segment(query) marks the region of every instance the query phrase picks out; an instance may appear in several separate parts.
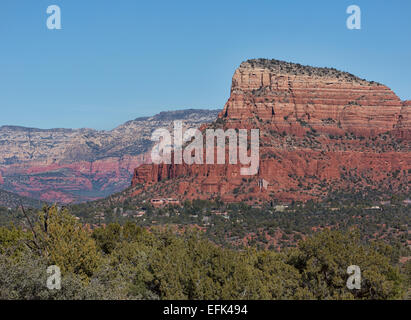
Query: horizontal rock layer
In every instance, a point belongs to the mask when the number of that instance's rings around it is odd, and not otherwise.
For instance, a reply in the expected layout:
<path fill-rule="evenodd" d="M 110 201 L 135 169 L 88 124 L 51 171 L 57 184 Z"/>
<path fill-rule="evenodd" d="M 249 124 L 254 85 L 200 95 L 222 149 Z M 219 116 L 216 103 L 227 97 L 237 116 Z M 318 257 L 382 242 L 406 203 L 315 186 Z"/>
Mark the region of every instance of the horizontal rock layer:
<path fill-rule="evenodd" d="M 132 181 L 135 196 L 149 190 L 153 196 L 173 196 L 181 198 L 222 198 L 227 201 L 280 199 L 286 201 L 324 198 L 330 191 L 352 191 L 369 188 L 399 192 L 408 192 L 411 163 L 410 141 L 411 137 L 410 102 L 400 100 L 391 89 L 381 84 L 364 80 L 347 73 L 328 68 L 315 68 L 273 60 L 258 60 L 243 62 L 233 75 L 230 97 L 216 122 L 201 129 L 213 128 L 260 129 L 260 151 L 259 172 L 254 176 L 240 176 L 241 165 L 178 165 L 174 164 L 144 165 L 136 169 Z"/>
<path fill-rule="evenodd" d="M 163 112 L 152 117 L 139 118 L 128 122 L 110 131 L 100 131 L 89 129 L 42 129 L 7 126 L 0 127 L 0 188 L 28 197 L 54 202 L 67 203 L 98 199 L 123 190 L 128 187 L 133 174 L 134 168 L 149 160 L 145 154 L 152 147 L 151 135 L 152 131 L 158 128 L 170 128 L 174 120 L 181 120 L 187 126 L 197 127 L 201 124 L 215 120 L 219 110 L 202 110 L 190 109 L 175 111 Z"/>

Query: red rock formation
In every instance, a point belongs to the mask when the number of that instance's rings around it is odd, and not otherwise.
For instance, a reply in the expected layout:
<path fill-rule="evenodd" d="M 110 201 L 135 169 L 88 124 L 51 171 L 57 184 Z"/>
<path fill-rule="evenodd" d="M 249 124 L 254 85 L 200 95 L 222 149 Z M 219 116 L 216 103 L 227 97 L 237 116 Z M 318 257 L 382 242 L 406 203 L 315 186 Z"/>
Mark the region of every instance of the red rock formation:
<path fill-rule="evenodd" d="M 302 130 L 297 121 L 305 123 L 320 132 L 333 133 L 351 132 L 358 135 L 373 135 L 392 130 L 399 121 L 399 116 L 404 110 L 401 100 L 386 86 L 376 83 L 365 81 L 348 74 L 329 69 L 310 69 L 299 65 L 280 66 L 255 59 L 254 61 L 242 63 L 233 76 L 231 95 L 220 116 L 234 122 L 246 123 L 257 117 L 263 121 L 269 121 L 271 126 L 281 133 L 284 129 L 287 133 L 303 134 L 306 130 Z M 411 123 L 407 121 L 408 129 Z M 326 121 L 331 119 L 335 121 Z"/>
<path fill-rule="evenodd" d="M 25 165 L 19 164 L 10 165 L 2 167 L 3 175 L 7 180 L 8 189 L 11 189 L 20 195 L 30 197 L 35 197 L 41 200 L 53 202 L 67 203 L 90 200 L 94 200 L 112 193 L 121 191 L 129 185 L 128 181 L 133 174 L 134 168 L 144 163 L 145 155 L 138 156 L 126 156 L 122 158 L 108 158 L 90 162 L 85 161 L 63 164 L 65 163 L 58 163 L 48 164 L 32 162 Z M 0 182 L 3 181 L 0 174 Z"/>
<path fill-rule="evenodd" d="M 410 128 L 411 118 L 410 112 L 411 114 L 411 100 L 408 100 L 403 102 L 397 126 L 396 125 L 395 135 L 400 138 L 410 140 L 411 138 L 411 132 Z"/>
<path fill-rule="evenodd" d="M 182 121 L 184 126 L 195 127 L 216 119 L 219 110 L 208 110 L 188 109 L 184 110 L 162 112 L 151 117 L 138 118 L 127 122 L 109 131 L 99 131 L 91 129 L 41 129 L 12 126 L 0 126 L 0 177 L 1 189 L 36 199 L 48 200 L 52 202 L 77 202 L 98 199 L 123 190 L 128 187 L 135 167 L 145 162 L 145 154 L 151 143 L 151 132 L 158 128 L 167 128 L 176 120 Z"/>
<path fill-rule="evenodd" d="M 250 200 L 266 200 L 273 198 L 284 200 L 304 200 L 324 197 L 330 190 L 345 190 L 352 191 L 366 187 L 391 189 L 393 193 L 408 191 L 408 172 L 411 168 L 411 155 L 410 140 L 411 136 L 410 103 L 401 101 L 387 86 L 360 79 L 350 74 L 327 68 L 314 68 L 272 60 L 251 60 L 243 63 L 234 73 L 230 96 L 216 123 L 210 124 L 210 128 L 260 129 L 260 161 L 258 174 L 254 176 L 240 176 L 241 165 L 194 165 L 180 164 L 143 165 L 135 170 L 132 184 L 136 189 L 143 188 L 158 196 L 171 196 L 183 198 L 213 198 L 218 196 L 227 201 Z M 268 182 L 268 188 L 260 187 L 263 179 Z"/>

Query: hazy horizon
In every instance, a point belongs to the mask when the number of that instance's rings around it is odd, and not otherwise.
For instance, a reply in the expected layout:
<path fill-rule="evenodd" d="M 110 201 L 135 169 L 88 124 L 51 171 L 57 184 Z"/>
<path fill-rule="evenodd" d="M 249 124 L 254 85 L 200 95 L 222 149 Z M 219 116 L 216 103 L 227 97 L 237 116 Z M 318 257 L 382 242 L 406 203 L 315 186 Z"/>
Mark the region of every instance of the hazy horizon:
<path fill-rule="evenodd" d="M 194 108 L 196 107 L 191 108 L 187 107 L 188 108 L 172 108 L 168 110 L 162 111 L 160 111 L 156 113 L 145 116 L 138 116 L 118 124 L 111 128 L 105 129 L 99 129 L 87 127 L 47 127 L 43 128 L 37 127 L 33 127 L 17 125 L 9 124 L 0 124 L 0 128 L 5 127 L 19 127 L 28 129 L 51 130 L 68 130 L 72 129 L 74 130 L 89 129 L 99 131 L 110 131 L 116 129 L 117 127 L 122 125 L 130 121 L 134 121 L 139 119 L 142 118 L 149 118 L 158 115 L 163 112 L 174 112 L 178 111 L 197 110 L 202 111 L 200 110 L 216 111 L 220 111 L 223 109 L 211 108 Z"/>

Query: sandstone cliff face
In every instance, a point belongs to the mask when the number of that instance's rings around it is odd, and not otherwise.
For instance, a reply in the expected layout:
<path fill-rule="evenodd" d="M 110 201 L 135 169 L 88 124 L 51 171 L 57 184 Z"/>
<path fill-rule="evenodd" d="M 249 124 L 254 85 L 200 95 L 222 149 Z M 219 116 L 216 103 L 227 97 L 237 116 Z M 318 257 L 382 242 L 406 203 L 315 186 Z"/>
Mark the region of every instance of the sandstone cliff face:
<path fill-rule="evenodd" d="M 270 122 L 270 126 L 280 131 L 284 130 L 288 133 L 303 134 L 305 130 L 300 129 L 302 123 L 320 132 L 329 133 L 338 133 L 351 132 L 358 135 L 368 136 L 393 130 L 400 120 L 400 115 L 408 108 L 403 106 L 402 101 L 387 87 L 377 83 L 365 81 L 347 73 L 327 68 L 314 68 L 293 64 L 262 60 L 251 60 L 241 64 L 233 76 L 231 95 L 220 116 L 233 122 L 237 121 L 243 123 L 255 118 Z M 408 119 L 406 125 L 410 127 Z"/>
<path fill-rule="evenodd" d="M 234 72 L 230 97 L 219 116 L 219 120 L 207 127 L 260 129 L 260 161 L 258 174 L 254 176 L 240 176 L 240 165 L 144 165 L 135 170 L 132 184 L 135 188 L 134 195 L 146 192 L 154 196 L 173 196 L 183 198 L 212 198 L 219 197 L 227 201 L 280 199 L 285 201 L 315 199 L 326 196 L 330 191 L 351 191 L 368 187 L 395 192 L 408 192 L 411 163 L 411 140 L 410 103 L 401 101 L 388 87 L 374 82 L 369 82 L 347 73 L 327 68 L 316 68 L 278 61 L 258 59 L 245 62 Z M 269 184 L 262 186 L 262 181 Z"/>
<path fill-rule="evenodd" d="M 404 101 L 401 110 L 398 123 L 396 127 L 398 129 L 394 132 L 399 138 L 410 140 L 411 138 L 410 126 L 411 120 L 411 100 L 406 100 L 408 101 Z"/>
<path fill-rule="evenodd" d="M 39 129 L 8 126 L 0 127 L 0 188 L 25 196 L 52 202 L 56 201 L 66 203 L 97 199 L 122 190 L 128 187 L 135 167 L 150 160 L 145 154 L 152 144 L 150 139 L 152 131 L 160 127 L 171 127 L 173 120 L 181 120 L 188 126 L 197 127 L 204 123 L 212 121 L 217 117 L 218 110 L 190 110 L 163 112 L 152 117 L 139 118 L 128 122 L 110 131 L 100 131 L 89 129 L 51 129 L 45 130 Z"/>

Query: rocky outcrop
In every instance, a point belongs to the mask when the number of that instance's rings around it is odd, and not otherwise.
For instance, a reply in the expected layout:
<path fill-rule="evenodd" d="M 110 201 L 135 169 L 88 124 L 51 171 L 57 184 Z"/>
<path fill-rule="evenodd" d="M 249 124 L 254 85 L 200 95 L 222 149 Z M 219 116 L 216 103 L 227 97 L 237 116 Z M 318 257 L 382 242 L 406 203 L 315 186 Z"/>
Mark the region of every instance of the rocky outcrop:
<path fill-rule="evenodd" d="M 153 130 L 162 127 L 169 128 L 174 120 L 182 120 L 186 126 L 197 127 L 204 123 L 212 121 L 216 118 L 219 111 L 215 110 L 202 110 L 191 109 L 177 111 L 163 112 L 152 117 L 139 118 L 128 122 L 110 131 L 100 131 L 89 129 L 49 129 L 45 130 L 41 129 L 7 126 L 0 127 L 0 182 L 1 188 L 24 196 L 52 202 L 56 201 L 65 203 L 98 199 L 123 190 L 128 187 L 135 168 L 141 164 L 149 161 L 145 154 L 152 147 L 151 134 Z"/>
<path fill-rule="evenodd" d="M 234 72 L 230 97 L 219 117 L 229 119 L 233 123 L 247 123 L 251 119 L 257 118 L 265 122 L 269 121 L 271 127 L 280 132 L 284 131 L 301 136 L 307 130 L 301 130 L 301 124 L 323 133 L 341 133 L 350 132 L 358 135 L 369 136 L 393 130 L 400 120 L 400 116 L 404 110 L 402 101 L 387 87 L 378 83 L 365 81 L 347 73 L 327 68 L 316 68 L 272 60 L 251 60 L 241 64 L 239 68 Z M 411 123 L 407 120 L 408 129 Z"/>
<path fill-rule="evenodd" d="M 398 123 L 396 127 L 395 133 L 399 138 L 404 139 L 410 140 L 411 138 L 410 126 L 411 120 L 411 100 L 406 100 L 408 101 L 404 101 L 401 110 L 399 117 Z"/>
<path fill-rule="evenodd" d="M 392 90 L 381 84 L 364 80 L 348 73 L 328 68 L 317 68 L 273 60 L 258 59 L 244 62 L 234 73 L 230 96 L 216 122 L 201 129 L 212 128 L 260 129 L 260 159 L 258 173 L 254 176 L 240 176 L 241 165 L 153 165 L 143 165 L 135 170 L 132 182 L 135 195 L 141 194 L 143 189 L 153 195 L 186 198 L 221 198 L 226 201 L 265 200 L 276 198 L 285 201 L 315 199 L 322 198 L 332 191 L 353 191 L 367 188 L 400 192 L 408 192 L 411 159 L 410 136 L 411 124 L 409 116 L 410 104 L 399 99 Z"/>

